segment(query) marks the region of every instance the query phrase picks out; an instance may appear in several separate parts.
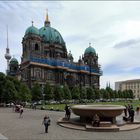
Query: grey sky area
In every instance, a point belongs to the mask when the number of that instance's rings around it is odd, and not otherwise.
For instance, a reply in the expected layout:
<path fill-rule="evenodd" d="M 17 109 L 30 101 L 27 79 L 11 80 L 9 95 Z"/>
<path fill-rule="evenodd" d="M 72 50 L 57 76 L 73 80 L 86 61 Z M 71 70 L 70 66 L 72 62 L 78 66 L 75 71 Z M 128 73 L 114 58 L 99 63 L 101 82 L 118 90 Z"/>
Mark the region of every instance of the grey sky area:
<path fill-rule="evenodd" d="M 140 55 L 140 1 L 98 1 L 100 2 L 94 1 L 41 1 L 0 1 L 0 55 L 0 65 L 1 63 L 0 71 L 5 72 L 6 68 L 6 61 L 4 57 L 5 49 L 7 45 L 6 38 L 6 25 L 8 25 L 9 31 L 9 46 L 11 55 L 17 58 L 20 63 L 20 58 L 22 54 L 22 46 L 21 42 L 27 28 L 31 26 L 31 22 L 33 19 L 35 27 L 40 28 L 44 26 L 45 15 L 46 13 L 46 8 L 48 9 L 49 17 L 50 22 L 52 27 L 58 30 L 61 34 L 65 42 L 66 42 L 67 50 L 71 50 L 74 57 L 74 61 L 77 61 L 80 55 L 82 55 L 87 47 L 89 46 L 89 42 L 91 43 L 92 47 L 94 47 L 99 57 L 99 62 L 103 71 L 103 75 L 101 78 L 101 87 L 105 87 L 107 82 L 111 82 L 111 87 L 114 88 L 114 82 L 119 80 L 136 79 L 140 78 L 140 61 L 139 63 Z"/>

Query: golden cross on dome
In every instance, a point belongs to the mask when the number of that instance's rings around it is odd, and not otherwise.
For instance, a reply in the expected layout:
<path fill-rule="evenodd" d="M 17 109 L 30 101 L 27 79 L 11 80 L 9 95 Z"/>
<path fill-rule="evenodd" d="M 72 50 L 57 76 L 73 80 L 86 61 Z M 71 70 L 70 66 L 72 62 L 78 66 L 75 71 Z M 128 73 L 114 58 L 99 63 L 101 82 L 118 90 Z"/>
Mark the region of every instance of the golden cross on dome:
<path fill-rule="evenodd" d="M 48 9 L 46 9 L 46 22 L 50 21 L 49 20 L 48 15 Z"/>

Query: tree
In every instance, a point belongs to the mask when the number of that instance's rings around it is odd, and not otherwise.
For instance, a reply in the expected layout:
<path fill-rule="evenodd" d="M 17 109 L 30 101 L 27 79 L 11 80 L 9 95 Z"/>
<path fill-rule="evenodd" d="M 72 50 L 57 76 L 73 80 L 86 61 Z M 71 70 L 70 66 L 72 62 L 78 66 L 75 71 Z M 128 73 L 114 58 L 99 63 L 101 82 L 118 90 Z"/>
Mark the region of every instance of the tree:
<path fill-rule="evenodd" d="M 102 98 L 105 99 L 109 99 L 109 96 L 107 90 L 103 89 L 101 89 L 100 92 Z"/>
<path fill-rule="evenodd" d="M 126 90 L 122 91 L 123 97 L 123 98 L 127 99 L 128 97 L 128 92 L 129 91 Z"/>
<path fill-rule="evenodd" d="M 88 88 L 87 89 L 87 97 L 88 101 L 90 99 L 95 99 L 95 94 L 93 90 L 94 89 L 90 87 Z"/>
<path fill-rule="evenodd" d="M 82 87 L 80 91 L 80 98 L 83 99 L 87 99 L 87 92 L 85 87 Z"/>
<path fill-rule="evenodd" d="M 106 98 L 111 100 L 111 99 L 115 97 L 114 94 L 113 90 L 109 87 L 106 87 L 107 94 L 108 94 Z"/>
<path fill-rule="evenodd" d="M 17 95 L 17 91 L 16 90 L 13 82 L 9 80 L 5 80 L 7 81 L 5 82 L 3 91 L 2 95 L 2 99 L 6 102 L 10 102 L 15 100 L 17 98 L 15 98 Z"/>
<path fill-rule="evenodd" d="M 72 99 L 71 92 L 68 86 L 66 84 L 63 88 L 64 95 L 64 99 L 67 100 L 71 100 Z"/>
<path fill-rule="evenodd" d="M 20 101 L 31 101 L 32 97 L 31 92 L 27 86 L 25 84 L 21 83 L 20 86 L 20 90 L 19 94 L 20 92 L 19 97 Z"/>
<path fill-rule="evenodd" d="M 119 98 L 123 98 L 123 95 L 121 90 L 118 90 L 118 94 Z"/>
<path fill-rule="evenodd" d="M 54 89 L 54 99 L 57 101 L 61 101 L 63 98 L 63 88 L 62 88 L 58 85 L 56 85 Z"/>
<path fill-rule="evenodd" d="M 44 89 L 44 93 L 45 97 L 44 95 L 45 100 L 49 100 L 53 99 L 53 92 L 51 87 L 49 83 L 46 83 Z"/>
<path fill-rule="evenodd" d="M 134 94 L 132 90 L 128 90 L 129 96 L 129 98 L 133 99 L 134 98 Z"/>
<path fill-rule="evenodd" d="M 114 96 L 115 98 L 119 98 L 118 92 L 115 90 L 114 91 Z"/>
<path fill-rule="evenodd" d="M 72 99 L 80 99 L 80 91 L 78 86 L 74 86 L 76 87 L 73 87 L 71 94 L 72 94 Z"/>
<path fill-rule="evenodd" d="M 100 93 L 99 89 L 94 89 L 95 93 L 95 99 L 100 99 Z"/>
<path fill-rule="evenodd" d="M 15 93 L 15 100 L 13 101 L 22 101 L 22 98 L 21 93 L 22 95 L 21 90 L 21 85 L 22 83 L 14 77 L 8 76 L 6 76 L 6 80 L 7 80 L 11 81 L 14 85 L 15 89 L 17 93 L 16 95 Z"/>
<path fill-rule="evenodd" d="M 3 102 L 3 98 L 2 98 L 5 87 L 4 86 L 6 81 L 6 77 L 4 73 L 0 72 L 0 102 Z"/>
<path fill-rule="evenodd" d="M 32 100 L 34 101 L 38 101 L 42 99 L 41 87 L 40 86 L 38 83 L 35 83 L 32 88 L 31 90 L 32 96 Z"/>
<path fill-rule="evenodd" d="M 103 93 L 104 95 L 104 89 L 103 88 L 99 90 L 101 100 L 102 98 L 103 100 L 104 96 Z"/>

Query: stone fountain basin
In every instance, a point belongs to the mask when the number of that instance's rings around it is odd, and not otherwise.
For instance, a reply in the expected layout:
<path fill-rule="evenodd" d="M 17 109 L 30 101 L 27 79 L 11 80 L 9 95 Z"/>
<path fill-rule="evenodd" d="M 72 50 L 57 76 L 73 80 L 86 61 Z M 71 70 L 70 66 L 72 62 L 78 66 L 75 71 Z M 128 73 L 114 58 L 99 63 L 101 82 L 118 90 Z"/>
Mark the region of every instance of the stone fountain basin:
<path fill-rule="evenodd" d="M 71 107 L 74 114 L 79 116 L 82 117 L 91 117 L 95 115 L 96 114 L 97 114 L 101 117 L 115 117 L 121 115 L 123 111 L 125 108 L 124 106 L 116 105 L 76 105 Z"/>

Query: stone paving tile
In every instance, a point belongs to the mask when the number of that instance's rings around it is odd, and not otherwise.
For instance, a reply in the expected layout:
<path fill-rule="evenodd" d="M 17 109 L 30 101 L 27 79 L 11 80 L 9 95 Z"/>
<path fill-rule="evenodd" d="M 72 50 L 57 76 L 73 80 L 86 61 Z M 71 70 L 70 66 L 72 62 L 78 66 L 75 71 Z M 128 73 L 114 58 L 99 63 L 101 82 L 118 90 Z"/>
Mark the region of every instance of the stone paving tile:
<path fill-rule="evenodd" d="M 0 135 L 0 140 L 8 140 L 8 138 L 7 138 L 1 134 Z"/>
<path fill-rule="evenodd" d="M 17 113 L 12 112 L 12 108 L 0 108 L 0 133 L 6 137 L 10 140 L 140 140 L 140 129 L 132 130 L 132 131 L 112 132 L 90 132 L 68 129 L 60 126 L 56 123 L 58 119 L 64 116 L 65 114 L 64 112 L 50 111 L 37 110 L 25 109 L 23 116 L 23 118 L 19 118 L 19 114 Z M 42 124 L 42 120 L 45 114 L 49 114 L 51 118 L 51 125 L 49 128 L 49 133 L 47 134 L 44 133 L 44 127 Z M 139 119 L 140 121 L 140 116 L 136 116 L 137 121 Z"/>

